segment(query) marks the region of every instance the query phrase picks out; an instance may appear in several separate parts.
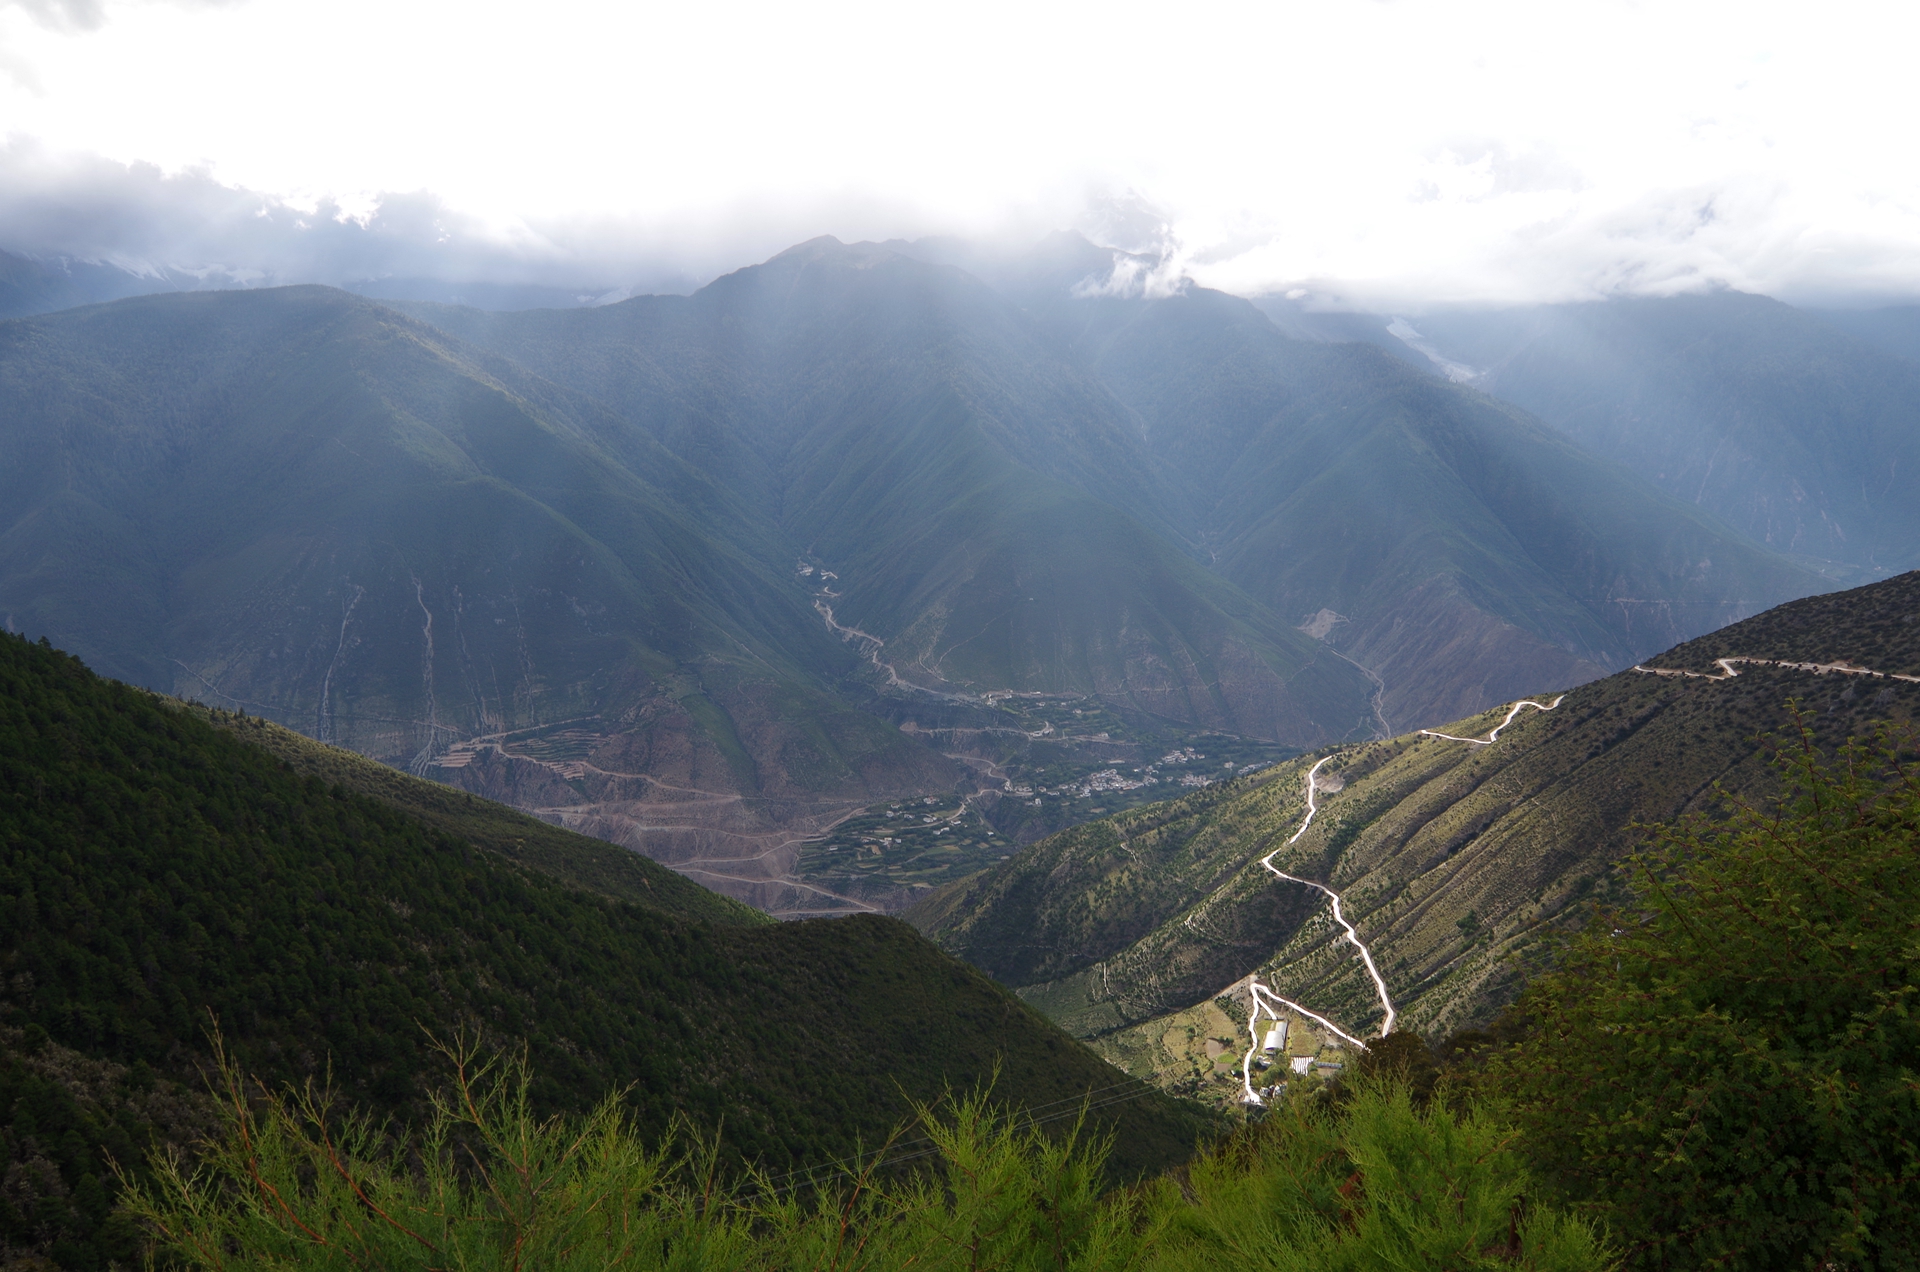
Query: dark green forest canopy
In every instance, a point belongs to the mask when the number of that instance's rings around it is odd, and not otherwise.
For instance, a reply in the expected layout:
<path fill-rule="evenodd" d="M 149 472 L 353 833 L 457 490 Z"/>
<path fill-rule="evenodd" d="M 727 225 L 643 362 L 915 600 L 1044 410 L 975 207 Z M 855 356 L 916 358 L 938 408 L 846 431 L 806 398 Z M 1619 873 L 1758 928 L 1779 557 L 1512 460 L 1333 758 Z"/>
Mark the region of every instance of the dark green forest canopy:
<path fill-rule="evenodd" d="M 766 924 L 776 921 L 762 911 L 712 891 L 630 849 L 544 822 L 529 814 L 438 782 L 419 778 L 340 747 L 330 746 L 261 718 L 188 703 L 186 711 L 272 754 L 300 775 L 367 796 L 445 834 L 499 854 L 568 885 L 687 918 L 730 924 Z"/>
<path fill-rule="evenodd" d="M 723 1136 L 727 1157 L 789 1170 L 878 1141 L 920 1101 L 999 1077 L 999 1097 L 1020 1105 L 1137 1095 L 1095 1117 L 1122 1136 L 1121 1169 L 1137 1172 L 1179 1158 L 1202 1128 L 1177 1105 L 1122 1077 L 983 976 L 940 953 L 903 923 L 874 917 L 777 925 L 715 924 L 577 889 L 341 786 L 291 771 L 281 760 L 161 698 L 93 675 L 76 658 L 8 636 L 0 646 L 0 1027 L 30 1030 L 93 1060 L 194 1079 L 214 1019 L 241 1064 L 271 1083 L 329 1076 L 346 1099 L 388 1114 L 415 1115 L 433 1072 L 429 1037 L 469 1027 L 508 1044 L 524 1039 L 542 1076 L 534 1095 L 548 1109 L 583 1109 L 610 1091 L 625 1090 L 642 1130 L 659 1136 L 679 1114 Z"/>

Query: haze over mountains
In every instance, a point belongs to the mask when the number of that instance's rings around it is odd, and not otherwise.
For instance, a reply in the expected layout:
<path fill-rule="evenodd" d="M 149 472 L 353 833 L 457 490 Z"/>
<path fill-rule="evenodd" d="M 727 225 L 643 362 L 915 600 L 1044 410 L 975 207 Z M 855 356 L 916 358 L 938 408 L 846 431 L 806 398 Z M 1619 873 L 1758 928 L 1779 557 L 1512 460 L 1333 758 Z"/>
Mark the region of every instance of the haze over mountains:
<path fill-rule="evenodd" d="M 1911 1263 L 1919 1245 L 1920 871 L 1920 166 L 1908 161 L 1912 54 L 1879 9 L 1517 2 L 1239 5 L 1173 24 L 1161 8 L 1031 6 L 461 4 L 434 0 L 0 0 L 0 1272 L 158 1267 L 947 1267 L 1757 1269 Z"/>
<path fill-rule="evenodd" d="M 1441 312 L 1416 318 L 1305 315 L 1283 301 L 1264 302 L 1279 323 L 1326 339 L 1366 339 L 1418 365 L 1521 406 L 1582 444 L 1779 551 L 1858 568 L 1872 577 L 1911 568 L 1920 557 L 1920 503 L 1910 497 L 1920 449 L 1920 335 L 1912 308 L 1809 313 L 1761 296 L 1721 292 L 1482 312 Z"/>
<path fill-rule="evenodd" d="M 1541 689 L 1585 682 L 1773 604 L 1834 586 L 1819 570 L 1890 568 L 1909 514 L 1886 481 L 1854 494 L 1853 475 L 1904 462 L 1898 413 L 1907 365 L 1850 337 L 1787 325 L 1771 361 L 1855 359 L 1802 387 L 1831 416 L 1818 499 L 1774 499 L 1746 520 L 1577 429 L 1517 370 L 1512 404 L 1363 342 L 1280 328 L 1250 302 L 1192 286 L 1146 286 L 1151 267 L 1064 234 L 1017 255 L 989 255 L 960 243 L 804 244 L 699 290 L 587 308 L 499 312 L 306 288 L 152 296 L 0 324 L 0 428 L 15 463 L 0 480 L 0 618 L 134 682 L 247 710 L 642 850 L 777 914 L 872 905 L 798 877 L 800 843 L 874 802 L 958 790 L 1014 843 L 1017 765 L 1134 763 L 1209 732 L 1301 748 L 1399 733 Z M 1739 369 L 1708 360 L 1693 369 L 1702 401 Z M 1773 464 L 1778 415 L 1741 452 Z M 1076 732 L 1069 715 L 1097 708 L 1118 725 Z M 1637 345 L 1618 357 L 1671 377 Z"/>
<path fill-rule="evenodd" d="M 1539 427 L 1478 397 L 1434 385 L 1361 347 L 1331 350 L 1284 339 L 1245 302 L 1195 288 L 1159 299 L 1085 294 L 1114 270 L 1113 254 L 1063 235 L 1024 258 L 976 260 L 960 246 L 940 243 L 851 249 L 812 243 L 734 279 L 760 273 L 818 287 L 837 274 L 860 279 L 863 311 L 877 311 L 885 276 L 909 277 L 902 254 L 929 262 L 925 278 L 960 288 L 956 260 L 1010 305 L 997 321 L 1028 332 L 1078 403 L 1063 410 L 1053 388 L 1023 390 L 1066 418 L 1111 421 L 1101 435 L 1083 432 L 1075 445 L 1097 455 L 1098 476 L 1074 469 L 1063 448 L 1021 456 L 1029 466 L 1130 510 L 1295 626 L 1323 627 L 1388 682 L 1382 704 L 1395 724 L 1438 719 L 1465 702 L 1490 703 L 1531 683 L 1571 681 L 1752 610 L 1754 602 L 1818 584 L 1612 470 L 1592 463 Z M 611 324 L 593 313 L 464 315 L 415 310 L 548 376 L 607 399 L 633 398 L 618 343 L 588 370 L 576 351 Z M 893 584 L 884 599 L 850 592 L 847 612 L 903 633 L 954 598 L 905 595 Z M 977 296 L 970 310 L 946 299 L 938 321 L 953 340 L 970 339 L 990 311 Z M 640 301 L 664 311 L 717 307 L 719 284 L 694 299 Z M 981 342 L 965 350 L 1010 385 L 1009 362 Z M 861 531 L 863 545 L 891 541 L 884 525 Z M 650 333 L 626 334 L 630 350 L 651 346 Z M 1403 508 L 1401 496 L 1417 487 L 1424 507 Z M 716 469 L 731 462 L 725 448 L 711 450 Z M 1434 542 L 1434 527 L 1448 526 L 1452 543 Z M 1063 541 L 1050 551 L 1076 559 Z"/>
<path fill-rule="evenodd" d="M 744 820 L 749 834 L 778 822 L 793 779 L 813 798 L 850 789 L 858 799 L 952 781 L 951 765 L 870 715 L 849 710 L 820 685 L 854 663 L 790 583 L 766 521 L 599 408 L 503 366 L 488 376 L 432 331 L 370 303 L 324 288 L 139 299 L 10 328 L 8 435 L 7 611 L 17 629 L 59 632 L 105 671 L 256 713 L 406 767 L 423 769 L 455 740 L 603 715 L 622 722 L 602 782 L 638 785 L 634 798 L 687 789 L 723 802 L 713 824 Z M 539 766 L 505 781 L 525 805 L 543 802 L 532 782 L 580 780 Z M 726 801 L 745 792 L 765 811 L 737 813 Z M 651 482 L 607 453 L 619 444 Z"/>

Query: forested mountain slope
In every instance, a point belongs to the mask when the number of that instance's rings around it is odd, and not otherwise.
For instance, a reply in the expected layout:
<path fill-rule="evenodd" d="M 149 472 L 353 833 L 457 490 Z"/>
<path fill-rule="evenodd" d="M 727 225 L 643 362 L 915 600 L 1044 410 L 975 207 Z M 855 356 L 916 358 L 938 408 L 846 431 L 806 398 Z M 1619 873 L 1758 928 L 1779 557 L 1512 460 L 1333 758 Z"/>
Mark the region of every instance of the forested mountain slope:
<path fill-rule="evenodd" d="M 1642 826 L 1772 787 L 1764 735 L 1791 734 L 1795 701 L 1824 746 L 1870 730 L 1873 720 L 1912 720 L 1920 701 L 1920 682 L 1753 664 L 1722 680 L 1627 671 L 1569 691 L 1551 711 L 1521 711 L 1488 747 L 1420 733 L 1321 753 L 1178 800 L 1078 827 L 1034 845 L 989 874 L 932 898 L 909 914 L 943 946 L 999 977 L 1073 1029 L 1153 1069 L 1154 1021 L 1220 994 L 1250 974 L 1360 1033 L 1380 1023 L 1378 999 L 1317 891 L 1277 880 L 1256 863 L 1278 847 L 1277 869 L 1334 887 L 1386 980 L 1404 1027 L 1440 1033 L 1483 1020 L 1507 998 L 1540 935 L 1578 915 L 1578 902 L 1611 877 L 1607 868 L 1643 840 Z M 1722 656 L 1855 665 L 1920 677 L 1920 571 L 1855 590 L 1793 602 L 1666 652 L 1649 665 L 1713 676 Z M 1304 774 L 1327 755 L 1314 821 L 1290 846 L 1305 817 Z M 1483 738 L 1508 715 L 1500 709 L 1439 730 L 1460 738 Z"/>
<path fill-rule="evenodd" d="M 1816 311 L 1821 319 L 1852 334 L 1881 351 L 1920 366 L 1920 305 L 1896 305 L 1869 309 L 1823 310 Z"/>
<path fill-rule="evenodd" d="M 296 773 L 380 802 L 437 831 L 501 855 L 579 889 L 697 919 L 734 924 L 763 924 L 773 921 L 764 912 L 702 886 L 636 852 L 540 820 L 528 814 L 437 781 L 416 777 L 348 750 L 321 743 L 259 717 L 182 702 L 178 708 L 277 757 Z"/>
<path fill-rule="evenodd" d="M 1275 627 L 1302 627 L 1386 682 L 1380 705 L 1390 728 L 1439 721 L 1544 680 L 1573 683 L 1823 583 L 1482 395 L 1434 382 L 1369 349 L 1289 339 L 1248 303 L 1190 286 L 1156 298 L 1108 286 L 1115 255 L 1063 234 L 1026 253 L 1000 257 L 954 242 L 846 246 L 819 240 L 721 280 L 691 298 L 645 298 L 599 311 L 504 314 L 414 306 L 415 313 L 645 420 L 676 454 L 782 509 L 781 518 L 840 578 L 835 613 L 889 642 L 899 675 L 979 686 L 1094 689 L 1160 714 L 1290 740 L 1303 732 L 1272 707 L 1229 709 L 1261 699 L 1247 641 L 1219 613 L 1279 644 Z M 1210 706 L 1178 668 L 1198 651 L 1223 678 Z M 1197 583 L 1181 555 L 1198 558 L 1240 590 L 1224 592 Z"/>
<path fill-rule="evenodd" d="M 33 1032 L 84 1057 L 192 1081 L 215 1020 L 242 1064 L 271 1083 L 328 1075 L 344 1097 L 383 1112 L 414 1115 L 436 1074 L 429 1038 L 477 1028 L 497 1044 L 528 1043 L 544 1107 L 576 1109 L 623 1089 L 641 1127 L 658 1136 L 677 1115 L 722 1138 L 727 1158 L 785 1170 L 873 1144 L 918 1101 L 998 1077 L 1000 1096 L 1026 1106 L 1129 1093 L 1105 1064 L 984 977 L 938 951 L 902 922 L 874 917 L 784 924 L 715 921 L 671 897 L 641 905 L 580 889 L 322 777 L 296 773 L 272 754 L 162 698 L 94 676 L 75 658 L 12 636 L 0 638 L 0 1030 Z M 1189 1149 L 1200 1123 L 1158 1095 L 1144 1094 L 1093 1114 L 1119 1134 L 1128 1170 L 1160 1165 Z M 52 1160 L 69 1192 L 87 1175 L 111 1181 L 94 1149 L 38 1140 L 33 1124 L 17 1124 L 7 1146 L 18 1160 Z"/>

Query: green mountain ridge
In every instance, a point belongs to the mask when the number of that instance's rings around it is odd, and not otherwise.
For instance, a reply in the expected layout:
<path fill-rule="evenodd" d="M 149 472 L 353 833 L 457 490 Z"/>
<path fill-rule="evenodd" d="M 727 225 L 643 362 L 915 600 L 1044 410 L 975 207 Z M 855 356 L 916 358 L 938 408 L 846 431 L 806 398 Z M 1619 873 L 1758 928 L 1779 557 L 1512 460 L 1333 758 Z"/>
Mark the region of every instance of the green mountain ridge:
<path fill-rule="evenodd" d="M 1365 678 L 1253 604 L 1169 542 L 1174 513 L 1136 442 L 1137 422 L 1086 376 L 1037 348 L 1020 315 L 971 276 L 878 247 L 816 240 L 720 280 L 692 297 L 646 297 L 596 310 L 488 314 L 414 305 L 410 311 L 654 426 L 661 443 L 776 514 L 796 545 L 836 573 L 835 616 L 901 650 L 888 660 L 894 676 L 936 691 L 1085 693 L 1179 722 L 1297 743 L 1365 734 L 1371 688 Z"/>
<path fill-rule="evenodd" d="M 324 744 L 265 720 L 194 703 L 168 703 L 249 744 L 270 753 L 300 776 L 313 778 L 384 804 L 443 834 L 500 855 L 581 890 L 699 920 L 732 924 L 760 925 L 774 921 L 764 912 L 708 889 L 636 852 L 553 825 L 514 809 L 437 782 L 413 776 L 349 750 Z"/>
<path fill-rule="evenodd" d="M 1132 1071 L 1177 1085 L 1193 1081 L 1187 1039 L 1214 997 L 1235 994 L 1250 974 L 1362 1036 L 1382 1019 L 1374 990 L 1316 891 L 1274 879 L 1257 862 L 1278 847 L 1277 868 L 1334 887 L 1387 981 L 1404 1027 L 1435 1035 L 1483 1022 L 1510 997 L 1544 936 L 1578 917 L 1582 900 L 1611 885 L 1608 867 L 1641 841 L 1640 827 L 1772 788 L 1762 735 L 1791 732 L 1788 702 L 1797 699 L 1824 747 L 1867 732 L 1875 719 L 1911 720 L 1920 704 L 1920 683 L 1747 664 L 1737 678 L 1715 681 L 1625 672 L 1570 690 L 1552 711 L 1524 711 L 1487 747 L 1416 734 L 1332 750 L 1315 820 L 1290 846 L 1305 816 L 1304 776 L 1318 754 L 1168 802 L 1076 827 L 1032 846 L 985 876 L 938 892 L 907 914 L 943 947 L 988 971 Z M 1920 571 L 1858 589 L 1793 602 L 1670 650 L 1654 666 L 1713 674 L 1718 656 L 1849 663 L 1904 675 L 1920 675 Z M 1507 715 L 1498 709 L 1442 729 L 1458 737 L 1483 737 Z"/>
<path fill-rule="evenodd" d="M 1139 561 L 1141 533 L 1073 534 L 1092 509 L 1059 495 L 1063 516 L 1037 521 L 1020 514 L 1031 480 L 978 476 L 1005 458 L 1112 504 L 1252 597 L 1208 599 L 1238 617 L 1262 611 L 1315 635 L 1386 682 L 1378 702 L 1391 724 L 1438 722 L 1540 680 L 1584 680 L 1824 583 L 1610 465 L 1594 462 L 1510 408 L 1417 375 L 1368 350 L 1289 340 L 1248 303 L 1193 287 L 1161 300 L 1086 294 L 1115 256 L 1067 234 L 1020 255 L 992 256 L 963 243 L 805 244 L 688 298 L 644 298 L 599 311 L 493 314 L 416 305 L 411 311 L 593 396 L 662 421 L 662 443 L 784 506 L 783 516 L 842 581 L 835 613 L 910 654 L 893 671 L 920 682 L 1113 693 L 1118 682 L 1137 687 L 1131 704 L 1196 722 L 1298 742 L 1267 710 L 1236 721 L 1181 687 L 1165 692 L 1167 654 L 1214 645 L 1215 637 L 1167 639 L 1164 618 L 1144 632 L 1157 657 L 1103 677 L 1081 651 L 1169 608 L 1105 577 L 1086 603 L 1072 585 L 1102 558 Z M 924 406 L 894 367 L 843 377 L 839 368 L 872 366 L 871 345 L 916 369 L 948 368 L 952 423 L 915 434 Z M 1045 402 L 1082 448 L 1094 437 L 1104 481 L 1063 460 L 1062 425 L 1019 447 L 1016 403 Z M 906 403 L 901 420 L 878 432 L 837 422 L 849 384 Z M 996 420 L 956 459 L 961 419 Z M 1073 602 L 1038 611 L 1038 640 L 1022 610 L 1056 591 Z M 1145 551 L 1155 573 L 1177 577 L 1178 563 Z M 1151 598 L 1183 594 L 1156 584 Z"/>
<path fill-rule="evenodd" d="M 607 847 L 558 832 L 526 852 L 520 814 L 474 807 L 469 796 L 382 777 L 363 761 L 270 733 L 271 727 L 196 710 L 93 675 L 71 655 L 4 636 L 0 661 L 0 1042 L 29 1058 L 46 1044 L 106 1067 L 102 1081 L 148 1085 L 155 1074 L 193 1090 L 215 1019 L 236 1059 L 269 1084 L 330 1077 L 342 1098 L 384 1114 L 417 1117 L 434 1074 L 429 1036 L 477 1029 L 497 1045 L 527 1042 L 543 1108 L 577 1110 L 622 1089 L 643 1132 L 658 1137 L 679 1117 L 722 1139 L 725 1160 L 782 1171 L 820 1165 L 879 1140 L 919 1102 L 997 1078 L 997 1095 L 1014 1105 L 1069 1107 L 1086 1091 L 1131 1097 L 1093 1112 L 1095 1124 L 1119 1132 L 1122 1172 L 1154 1169 L 1190 1151 L 1205 1119 L 1127 1080 L 984 977 L 938 951 L 902 922 L 870 916 L 775 925 L 646 863 L 609 883 Z M 5 1145 L 14 1163 L 51 1163 L 37 1194 L 53 1210 L 0 1206 L 0 1242 L 32 1246 L 36 1220 L 59 1211 L 71 1237 L 105 1220 L 91 1201 L 70 1215 L 64 1197 L 112 1183 L 95 1143 L 62 1140 L 58 1099 L 38 1104 L 48 1121 L 15 1118 Z M 158 1113 L 121 1128 L 135 1139 L 173 1134 Z M 264 733 L 294 755 L 293 766 L 251 741 Z M 520 849 L 513 855 L 477 845 L 491 839 Z M 474 835 L 448 834 L 449 817 Z"/>

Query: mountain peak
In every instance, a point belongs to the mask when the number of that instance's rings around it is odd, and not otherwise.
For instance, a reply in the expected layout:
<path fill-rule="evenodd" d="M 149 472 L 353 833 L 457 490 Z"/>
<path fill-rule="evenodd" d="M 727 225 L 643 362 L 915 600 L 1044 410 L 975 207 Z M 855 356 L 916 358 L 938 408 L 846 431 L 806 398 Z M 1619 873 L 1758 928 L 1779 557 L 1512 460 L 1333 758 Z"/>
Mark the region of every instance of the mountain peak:
<path fill-rule="evenodd" d="M 846 245 L 834 235 L 820 235 L 792 246 L 769 258 L 768 263 L 785 259 L 814 259 L 833 253 L 846 251 Z"/>
<path fill-rule="evenodd" d="M 830 262 L 866 267 L 888 260 L 906 259 L 892 245 L 865 241 L 848 244 L 831 235 L 822 235 L 791 247 L 768 259 L 764 264 L 770 266 L 786 263 L 811 263 Z"/>

